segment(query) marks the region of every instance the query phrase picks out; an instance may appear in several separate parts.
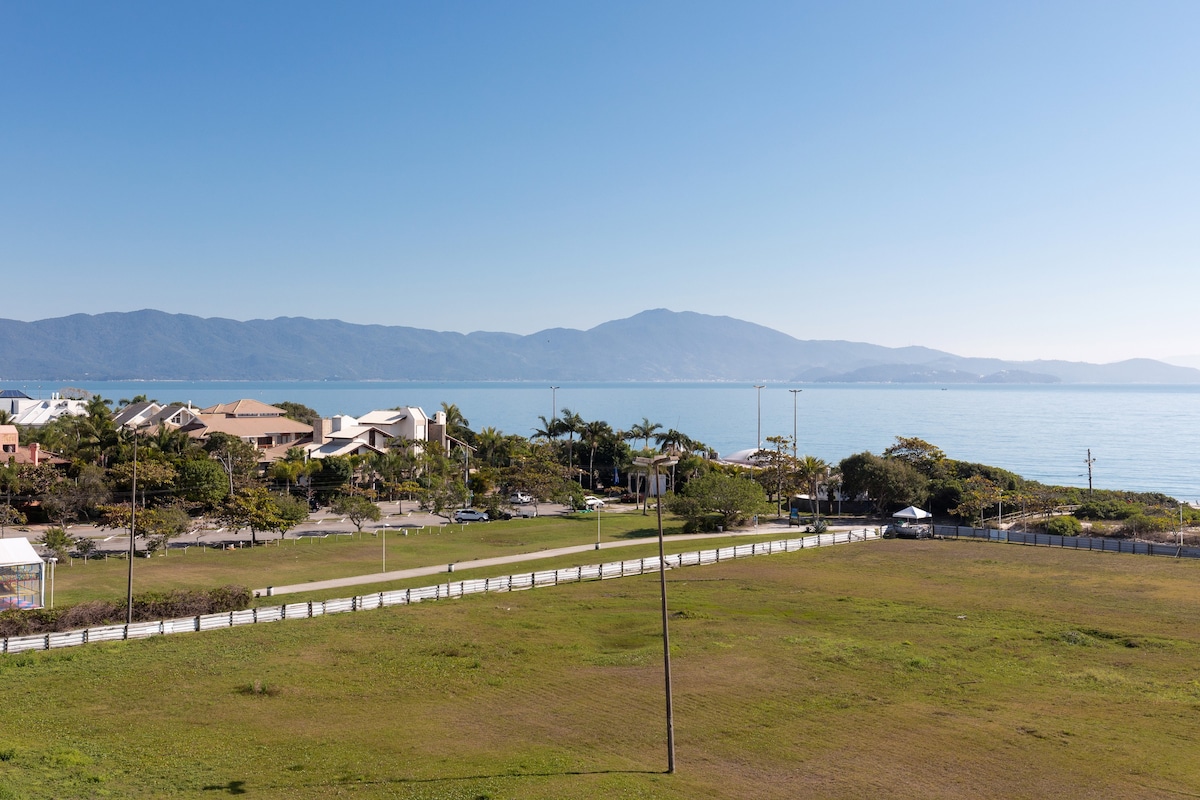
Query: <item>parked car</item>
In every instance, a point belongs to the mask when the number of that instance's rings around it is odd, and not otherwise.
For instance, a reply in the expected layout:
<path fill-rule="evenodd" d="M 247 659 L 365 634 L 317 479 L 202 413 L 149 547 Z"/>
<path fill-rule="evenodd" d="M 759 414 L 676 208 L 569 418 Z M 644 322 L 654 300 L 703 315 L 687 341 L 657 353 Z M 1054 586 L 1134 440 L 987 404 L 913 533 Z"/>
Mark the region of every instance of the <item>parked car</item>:
<path fill-rule="evenodd" d="M 531 506 L 520 506 L 513 509 L 511 516 L 523 518 L 534 518 L 538 516 L 537 510 Z"/>
<path fill-rule="evenodd" d="M 531 495 L 519 491 L 512 494 L 509 499 L 510 503 L 517 505 L 532 503 L 533 499 Z"/>
<path fill-rule="evenodd" d="M 604 500 L 594 496 L 589 495 L 585 497 L 585 505 L 587 509 L 592 510 L 605 507 L 606 504 Z"/>
<path fill-rule="evenodd" d="M 468 508 L 457 510 L 454 515 L 455 522 L 485 521 L 489 520 L 488 514 L 484 511 L 477 510 L 477 509 Z"/>

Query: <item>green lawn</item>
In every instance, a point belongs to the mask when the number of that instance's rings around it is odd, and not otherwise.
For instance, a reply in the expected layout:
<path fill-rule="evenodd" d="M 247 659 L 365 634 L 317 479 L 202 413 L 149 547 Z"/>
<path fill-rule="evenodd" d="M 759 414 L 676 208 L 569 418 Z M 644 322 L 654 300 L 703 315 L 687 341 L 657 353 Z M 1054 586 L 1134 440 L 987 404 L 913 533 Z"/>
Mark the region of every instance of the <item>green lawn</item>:
<path fill-rule="evenodd" d="M 914 542 L 893 540 L 753 558 L 669 573 L 678 760 L 676 775 L 666 776 L 657 576 L 644 576 L 226 630 L 0 658 L 5 721 L 0 737 L 0 798 L 207 798 L 239 794 L 254 798 L 908 798 L 1181 797 L 1200 792 L 1200 752 L 1194 747 L 1200 706 L 1200 618 L 1194 607 L 1200 563 L 970 542 Z"/>
<path fill-rule="evenodd" d="M 596 515 L 578 515 L 427 528 L 404 537 L 394 530 L 383 534 L 330 535 L 326 538 L 306 537 L 237 550 L 224 551 L 197 547 L 134 560 L 135 592 L 183 587 L 204 588 L 233 583 L 255 588 L 284 585 L 380 572 L 384 564 L 383 547 L 387 548 L 386 567 L 393 570 L 454 562 L 466 570 L 471 560 L 596 542 Z M 60 605 L 98 598 L 124 598 L 127 588 L 128 564 L 122 557 L 59 565 L 56 571 L 55 603 Z M 656 540 L 655 518 L 635 513 L 605 514 L 601 521 L 601 541 L 640 539 Z M 665 524 L 665 533 L 680 533 L 681 523 L 670 521 Z M 604 561 L 633 556 L 619 555 L 604 554 Z M 355 592 L 344 590 L 331 596 L 347 596 Z M 589 563 L 594 560 L 585 558 L 574 563 Z"/>

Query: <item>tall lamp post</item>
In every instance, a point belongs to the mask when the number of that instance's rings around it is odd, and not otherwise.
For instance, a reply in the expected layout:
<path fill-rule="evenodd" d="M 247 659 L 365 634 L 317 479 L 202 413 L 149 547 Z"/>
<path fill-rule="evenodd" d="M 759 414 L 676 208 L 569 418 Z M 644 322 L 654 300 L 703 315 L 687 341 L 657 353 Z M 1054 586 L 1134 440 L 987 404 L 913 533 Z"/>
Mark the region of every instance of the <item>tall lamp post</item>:
<path fill-rule="evenodd" d="M 798 439 L 797 416 L 797 400 L 798 394 L 802 392 L 802 389 L 791 389 L 789 390 L 793 395 L 793 460 L 797 461 L 797 443 Z"/>
<path fill-rule="evenodd" d="M 130 537 L 128 557 L 127 604 L 127 624 L 133 624 L 133 563 L 136 553 L 136 521 L 137 499 L 137 434 L 135 429 L 133 436 L 132 498 L 130 525 Z"/>
<path fill-rule="evenodd" d="M 552 414 L 550 419 L 552 420 L 556 419 L 557 415 L 556 394 L 557 389 L 561 387 L 558 386 L 551 386 L 552 394 Z"/>
<path fill-rule="evenodd" d="M 758 414 L 757 443 L 757 447 L 760 451 L 762 448 L 761 423 L 761 391 L 764 387 L 764 385 L 754 385 L 754 387 L 757 391 L 757 407 Z"/>
<path fill-rule="evenodd" d="M 659 472 L 662 467 L 672 466 L 677 463 L 677 459 L 667 453 L 649 458 L 639 457 L 634 459 L 635 464 L 649 468 L 653 467 L 655 479 L 654 483 L 655 491 L 658 496 L 657 511 L 662 632 L 663 644 L 668 759 L 667 774 L 673 774 L 675 769 L 675 757 L 671 679 L 666 588 L 661 499 L 659 488 Z"/>

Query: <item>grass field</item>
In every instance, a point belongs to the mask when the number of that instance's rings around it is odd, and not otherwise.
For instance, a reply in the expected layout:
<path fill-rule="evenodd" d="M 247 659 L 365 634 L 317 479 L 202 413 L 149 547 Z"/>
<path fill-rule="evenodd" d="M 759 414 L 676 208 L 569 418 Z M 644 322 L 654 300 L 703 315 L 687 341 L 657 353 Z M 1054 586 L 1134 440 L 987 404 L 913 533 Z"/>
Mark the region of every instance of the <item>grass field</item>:
<path fill-rule="evenodd" d="M 580 515 L 427 528 L 404 537 L 397 532 L 310 537 L 230 551 L 196 547 L 134 560 L 134 592 L 182 587 L 203 589 L 231 583 L 256 588 L 368 574 L 382 570 L 386 545 L 386 567 L 393 570 L 454 562 L 467 570 L 471 560 L 596 542 L 596 515 Z M 127 590 L 127 562 L 120 558 L 59 565 L 56 571 L 56 604 L 60 605 L 98 598 L 124 598 Z M 635 513 L 603 514 L 601 535 L 603 541 L 643 539 L 656 542 L 655 518 Z M 665 533 L 679 533 L 681 525 L 669 520 Z M 619 555 L 604 554 L 605 561 L 629 557 L 623 549 Z M 353 594 L 344 590 L 334 596 Z M 701 542 L 713 537 L 697 537 Z"/>
<path fill-rule="evenodd" d="M 1200 709 L 1200 616 L 1194 612 L 1200 563 L 967 542 L 883 541 L 747 559 L 669 573 L 678 760 L 676 775 L 666 775 L 656 575 L 580 584 L 322 618 L 1 658 L 0 676 L 5 712 L 0 741 L 0 798 L 132 797 L 369 798 L 1044 798 L 1174 798 L 1200 795 L 1197 713 Z"/>

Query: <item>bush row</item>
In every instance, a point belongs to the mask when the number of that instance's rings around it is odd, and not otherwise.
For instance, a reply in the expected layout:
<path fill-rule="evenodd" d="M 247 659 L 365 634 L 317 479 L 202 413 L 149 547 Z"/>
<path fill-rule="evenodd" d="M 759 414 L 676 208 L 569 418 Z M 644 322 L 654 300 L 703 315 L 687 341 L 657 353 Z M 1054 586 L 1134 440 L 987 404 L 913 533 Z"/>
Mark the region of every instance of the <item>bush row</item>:
<path fill-rule="evenodd" d="M 127 608 L 126 601 L 96 600 L 53 609 L 10 609 L 0 613 L 0 637 L 19 636 L 73 630 L 91 627 L 125 623 Z M 192 590 L 178 589 L 167 592 L 149 592 L 133 596 L 133 620 L 137 622 L 186 617 L 246 609 L 251 605 L 252 591 L 244 586 L 227 585 L 209 590 Z"/>

